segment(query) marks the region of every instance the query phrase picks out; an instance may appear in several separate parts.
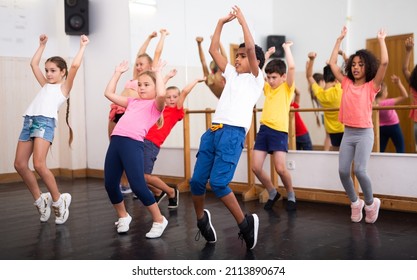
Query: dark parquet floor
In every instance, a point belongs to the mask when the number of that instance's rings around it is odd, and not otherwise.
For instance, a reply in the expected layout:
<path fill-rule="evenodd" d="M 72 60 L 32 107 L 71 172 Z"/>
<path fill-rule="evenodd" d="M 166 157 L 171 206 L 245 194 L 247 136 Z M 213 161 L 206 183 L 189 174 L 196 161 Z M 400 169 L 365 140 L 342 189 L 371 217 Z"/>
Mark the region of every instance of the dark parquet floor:
<path fill-rule="evenodd" d="M 117 259 L 138 260 L 235 260 L 246 259 L 269 260 L 413 260 L 417 260 L 417 214 L 381 210 L 379 220 L 373 225 L 350 222 L 350 210 L 348 206 L 298 201 L 298 211 L 291 213 L 286 212 L 284 206 L 285 201 L 278 201 L 272 211 L 265 211 L 258 201 L 243 202 L 238 198 L 245 212 L 257 213 L 260 220 L 258 245 L 249 253 L 238 238 L 238 229 L 232 217 L 220 201 L 211 193 L 207 193 L 206 206 L 211 212 L 213 224 L 217 232 L 218 240 L 216 244 L 211 246 L 206 245 L 204 240 L 194 241 L 197 231 L 195 217 L 190 193 L 180 193 L 180 207 L 176 210 L 167 210 L 167 199 L 160 204 L 161 210 L 170 223 L 160 239 L 146 239 L 145 235 L 152 223 L 150 216 L 140 202 L 127 195 L 125 200 L 128 210 L 133 218 L 130 231 L 123 235 L 117 234 L 114 223 L 117 219 L 103 186 L 103 179 L 58 179 L 61 191 L 71 193 L 73 198 L 70 210 L 70 218 L 65 225 L 54 225 L 53 213 L 48 223 L 41 223 L 31 197 L 23 183 L 0 184 L 0 260 L 113 260 Z"/>

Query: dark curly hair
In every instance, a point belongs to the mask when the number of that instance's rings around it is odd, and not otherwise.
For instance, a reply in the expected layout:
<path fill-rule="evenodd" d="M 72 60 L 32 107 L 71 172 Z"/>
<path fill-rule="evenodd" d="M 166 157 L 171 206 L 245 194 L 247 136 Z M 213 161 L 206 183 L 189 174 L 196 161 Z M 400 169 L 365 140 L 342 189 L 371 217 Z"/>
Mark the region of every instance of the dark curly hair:
<path fill-rule="evenodd" d="M 257 60 L 259 60 L 259 68 L 263 68 L 265 61 L 265 55 L 263 49 L 259 46 L 255 44 L 255 52 Z M 245 43 L 241 43 L 239 46 L 239 48 L 245 48 Z"/>
<path fill-rule="evenodd" d="M 364 63 L 365 71 L 365 78 L 366 82 L 368 82 L 372 80 L 375 76 L 377 72 L 379 65 L 379 60 L 369 51 L 365 49 L 362 49 L 355 52 L 355 53 L 350 56 L 345 66 L 345 73 L 347 73 L 347 77 L 351 80 L 354 81 L 353 73 L 352 73 L 351 69 L 353 61 L 354 58 L 358 56 L 362 61 Z"/>

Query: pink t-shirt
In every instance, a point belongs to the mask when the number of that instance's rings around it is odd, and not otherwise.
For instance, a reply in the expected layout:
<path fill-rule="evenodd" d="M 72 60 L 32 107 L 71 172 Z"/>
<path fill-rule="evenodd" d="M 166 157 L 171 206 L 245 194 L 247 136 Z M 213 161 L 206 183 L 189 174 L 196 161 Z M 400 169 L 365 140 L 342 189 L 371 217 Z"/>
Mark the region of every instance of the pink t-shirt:
<path fill-rule="evenodd" d="M 373 88 L 374 84 L 373 80 L 364 84 L 359 86 L 355 86 L 350 78 L 344 77 L 341 83 L 343 91 L 339 114 L 339 121 L 347 126 L 359 128 L 373 128 L 372 117 L 372 108 L 373 102 L 378 91 Z"/>
<path fill-rule="evenodd" d="M 395 110 L 391 109 L 392 110 L 379 110 L 379 118 L 380 126 L 385 126 L 394 125 L 399 123 L 399 119 L 397 114 Z M 389 98 L 391 99 L 386 99 L 379 102 L 379 106 L 383 107 L 384 106 L 394 106 L 395 104 L 395 99 L 393 98 Z"/>
<path fill-rule="evenodd" d="M 168 136 L 170 132 L 177 122 L 183 119 L 184 115 L 184 109 L 175 107 L 165 107 L 163 112 L 164 122 L 162 127 L 158 128 L 156 124 L 152 126 L 145 138 L 153 143 L 160 148 L 163 143 Z"/>
<path fill-rule="evenodd" d="M 111 135 L 115 135 L 127 137 L 139 141 L 143 141 L 150 128 L 154 125 L 160 116 L 162 112 L 158 111 L 156 105 L 155 99 L 147 100 L 136 98 L 128 98 L 128 105 L 124 114 L 117 123 Z"/>

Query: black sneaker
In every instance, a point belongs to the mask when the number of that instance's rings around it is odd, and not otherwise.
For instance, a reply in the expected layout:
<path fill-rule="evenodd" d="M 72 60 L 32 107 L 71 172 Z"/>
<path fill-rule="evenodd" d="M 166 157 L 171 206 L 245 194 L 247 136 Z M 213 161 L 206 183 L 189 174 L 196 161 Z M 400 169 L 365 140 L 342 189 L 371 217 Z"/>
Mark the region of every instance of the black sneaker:
<path fill-rule="evenodd" d="M 170 209 L 176 209 L 179 205 L 179 192 L 178 188 L 175 188 L 174 192 L 175 194 L 174 198 L 169 198 L 169 202 L 168 207 Z"/>
<path fill-rule="evenodd" d="M 296 202 L 292 201 L 290 201 L 288 200 L 286 204 L 286 210 L 289 211 L 295 211 L 296 209 Z"/>
<path fill-rule="evenodd" d="M 264 206 L 264 209 L 267 210 L 271 210 L 274 205 L 276 201 L 278 201 L 281 196 L 279 192 L 278 191 L 273 199 L 268 199 L 268 200 Z"/>
<path fill-rule="evenodd" d="M 248 225 L 245 229 L 241 229 L 238 235 L 239 235 L 239 239 L 244 240 L 246 244 L 248 250 L 252 249 L 256 246 L 257 242 L 259 225 L 259 219 L 257 215 L 256 214 L 253 214 L 249 215 L 245 215 L 245 219 L 246 219 Z"/>
<path fill-rule="evenodd" d="M 195 240 L 198 241 L 200 238 L 200 234 L 205 238 L 208 243 L 215 243 L 217 240 L 217 238 L 215 230 L 211 222 L 211 217 L 210 212 L 206 209 L 204 209 L 204 215 L 202 219 L 197 221 L 197 226 L 199 230 L 195 236 Z"/>
<path fill-rule="evenodd" d="M 159 196 L 155 196 L 156 203 L 159 204 L 167 195 L 163 190 Z"/>

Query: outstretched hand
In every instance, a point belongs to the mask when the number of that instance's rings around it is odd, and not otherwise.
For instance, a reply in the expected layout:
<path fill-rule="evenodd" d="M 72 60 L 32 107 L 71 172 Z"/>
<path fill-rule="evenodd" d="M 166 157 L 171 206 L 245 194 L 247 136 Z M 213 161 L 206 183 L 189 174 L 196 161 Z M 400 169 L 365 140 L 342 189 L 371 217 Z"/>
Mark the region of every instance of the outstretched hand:
<path fill-rule="evenodd" d="M 413 37 L 408 37 L 405 41 L 405 45 L 406 51 L 410 51 L 413 50 L 414 46 L 414 42 Z"/>
<path fill-rule="evenodd" d="M 86 46 L 89 42 L 89 38 L 85 35 L 81 35 L 80 40 L 80 46 Z"/>
<path fill-rule="evenodd" d="M 236 17 L 235 11 L 233 6 L 232 9 L 226 16 L 225 16 L 221 18 L 220 19 L 221 22 L 226 23 L 231 21 L 235 19 Z"/>
<path fill-rule="evenodd" d="M 341 33 L 338 38 L 338 39 L 343 40 L 346 35 L 348 30 L 346 26 L 343 26 Z"/>
<path fill-rule="evenodd" d="M 293 42 L 291 41 L 287 41 L 283 43 L 282 46 L 284 48 L 288 47 L 288 48 L 292 46 L 293 44 Z"/>
<path fill-rule="evenodd" d="M 160 59 L 157 64 L 151 67 L 151 71 L 156 72 L 162 72 L 162 70 L 167 63 L 166 61 L 163 61 Z"/>
<path fill-rule="evenodd" d="M 311 60 L 315 59 L 317 57 L 317 53 L 315 52 L 309 52 L 308 54 L 308 58 Z"/>
<path fill-rule="evenodd" d="M 378 32 L 377 34 L 377 38 L 380 39 L 384 40 L 385 39 L 387 34 L 386 34 L 385 30 L 381 28 Z"/>
<path fill-rule="evenodd" d="M 122 61 L 118 66 L 116 66 L 115 72 L 119 72 L 122 73 L 126 72 L 129 68 L 129 64 L 127 60 Z"/>
<path fill-rule="evenodd" d="M 48 39 L 48 38 L 45 34 L 41 34 L 39 37 L 39 42 L 41 45 L 45 45 L 47 43 Z"/>
<path fill-rule="evenodd" d="M 176 69 L 172 69 L 168 72 L 167 76 L 170 80 L 172 78 L 177 74 L 177 70 Z"/>

